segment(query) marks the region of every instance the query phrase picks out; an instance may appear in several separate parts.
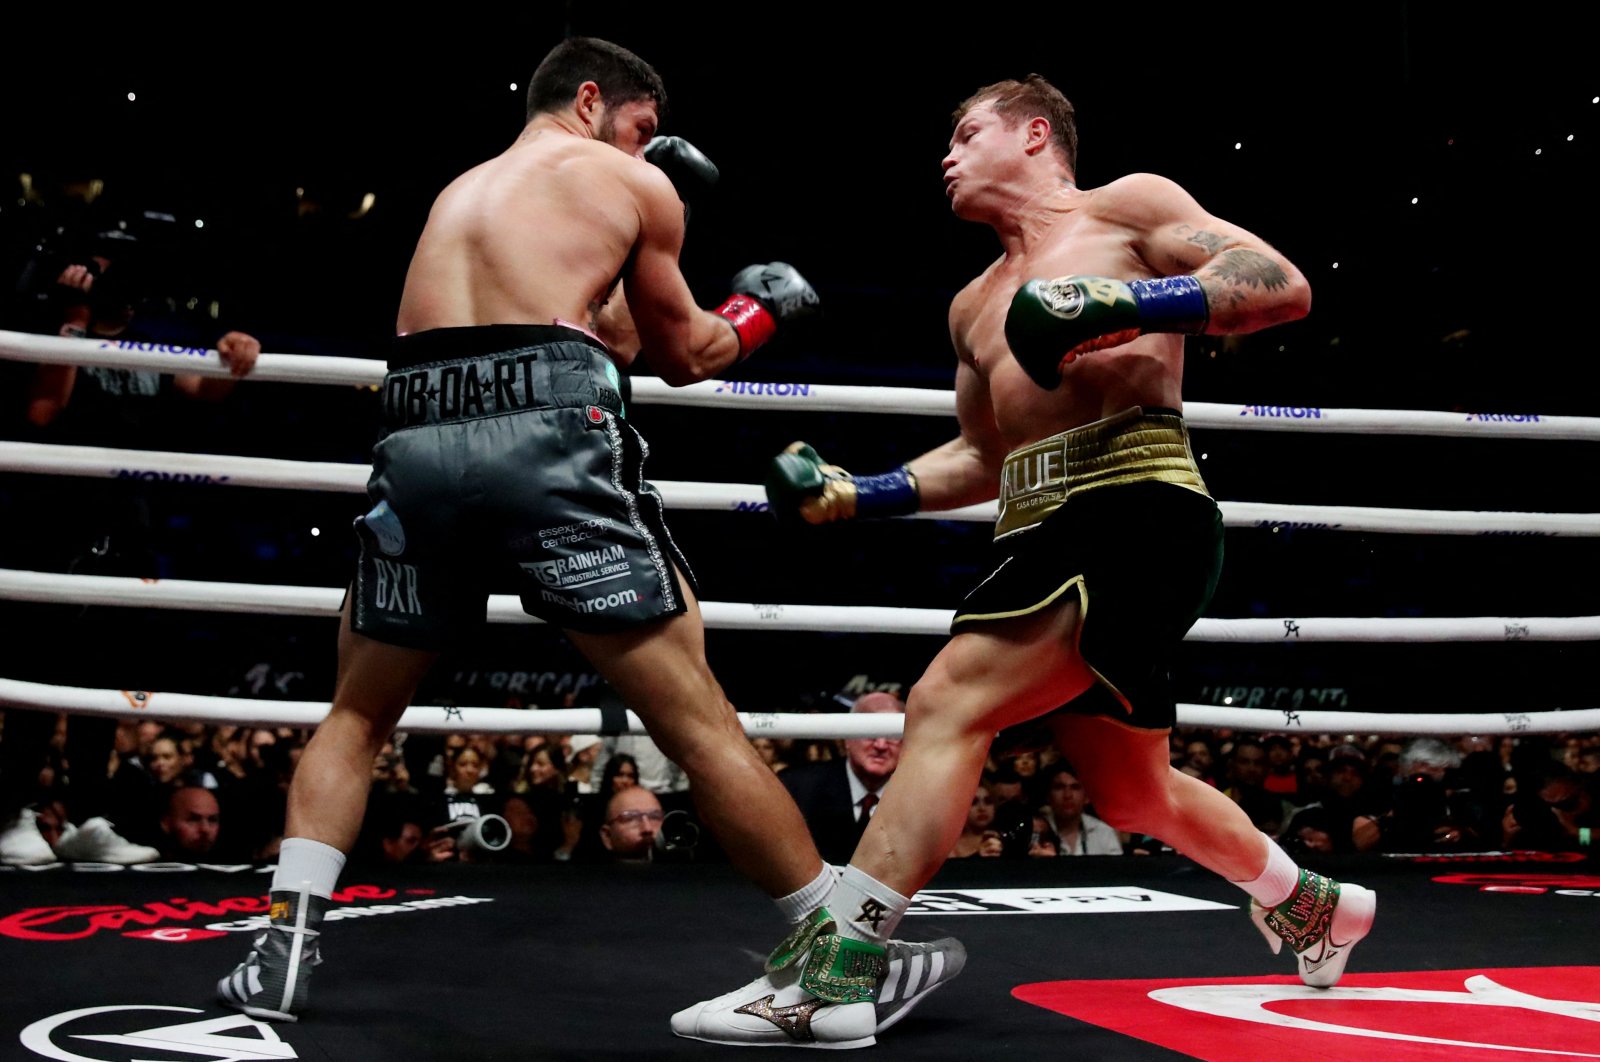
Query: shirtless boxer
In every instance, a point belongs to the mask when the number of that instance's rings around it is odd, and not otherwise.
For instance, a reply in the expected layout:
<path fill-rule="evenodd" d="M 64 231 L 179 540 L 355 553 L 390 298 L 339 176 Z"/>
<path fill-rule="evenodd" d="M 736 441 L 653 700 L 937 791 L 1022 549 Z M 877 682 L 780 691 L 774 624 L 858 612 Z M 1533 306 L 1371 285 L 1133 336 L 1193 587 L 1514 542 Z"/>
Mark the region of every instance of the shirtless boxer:
<path fill-rule="evenodd" d="M 949 641 L 910 693 L 899 771 L 834 892 L 770 959 L 767 976 L 744 989 L 682 1011 L 672 1021 L 677 1034 L 731 1044 L 786 1042 L 765 1013 L 806 1009 L 814 1029 L 833 1011 L 861 1010 L 874 1001 L 872 972 L 914 893 L 935 874 L 958 835 L 994 734 L 1048 712 L 1059 746 L 1072 757 L 1098 815 L 1122 831 L 1155 836 L 1249 892 L 1252 916 L 1276 952 L 1287 940 L 1308 985 L 1331 986 L 1374 919 L 1375 894 L 1301 870 L 1223 794 L 1169 765 L 1168 735 L 1176 716 L 1167 671 L 1178 642 L 1208 604 L 1220 573 L 1223 522 L 1192 457 L 1180 406 L 1184 334 L 1239 334 L 1302 317 L 1309 311 L 1310 287 L 1295 266 L 1259 238 L 1204 211 L 1179 185 L 1158 176 L 1137 173 L 1092 190 L 1075 186 L 1077 134 L 1070 102 L 1036 75 L 983 88 L 960 107 L 942 169 L 955 216 L 994 228 L 1004 254 L 956 296 L 950 311 L 960 436 L 889 473 L 854 478 L 800 442 L 775 459 L 767 484 L 773 510 L 815 522 L 957 508 L 999 497 L 995 567 L 960 604 Z"/>
<path fill-rule="evenodd" d="M 794 802 L 754 750 L 706 662 L 703 624 L 690 571 L 665 526 L 660 495 L 643 478 L 647 444 L 627 421 L 617 369 L 639 353 L 672 386 L 708 379 L 749 355 L 784 322 L 817 304 L 814 289 L 788 264 L 753 265 L 735 278 L 735 294 L 712 312 L 697 307 L 678 265 L 687 213 L 665 167 L 702 175 L 710 163 L 680 140 L 645 161 L 667 98 L 655 70 L 629 51 L 603 41 L 575 37 L 553 48 L 531 78 L 526 129 L 506 151 L 454 180 L 436 200 L 409 267 L 383 389 L 383 435 L 374 450 L 369 512 L 355 522 L 361 557 L 340 621 L 338 673 L 332 708 L 306 749 L 290 789 L 286 835 L 271 889 L 271 922 L 245 960 L 217 986 L 222 999 L 256 1017 L 294 1021 L 303 1009 L 323 913 L 363 816 L 372 762 L 442 647 L 480 628 L 490 587 L 516 585 L 526 611 L 558 626 L 642 718 L 659 747 L 687 772 L 700 813 L 738 866 L 796 923 L 818 905 L 837 875 L 819 857 Z"/>

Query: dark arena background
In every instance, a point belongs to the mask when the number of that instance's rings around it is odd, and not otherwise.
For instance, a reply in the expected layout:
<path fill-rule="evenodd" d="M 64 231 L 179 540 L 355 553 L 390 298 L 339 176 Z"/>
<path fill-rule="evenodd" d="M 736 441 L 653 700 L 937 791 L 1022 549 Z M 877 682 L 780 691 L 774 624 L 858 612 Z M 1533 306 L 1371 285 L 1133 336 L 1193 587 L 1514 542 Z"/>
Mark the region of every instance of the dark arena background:
<path fill-rule="evenodd" d="M 718 164 L 722 180 L 694 206 L 681 265 L 701 305 L 713 307 L 745 264 L 786 260 L 817 286 L 823 312 L 727 374 L 730 385 L 814 383 L 950 389 L 955 365 L 945 318 L 952 296 L 999 253 L 991 231 L 952 218 L 939 180 L 954 108 L 980 85 L 1039 72 L 1077 107 L 1082 187 L 1143 170 L 1176 179 L 1210 212 L 1264 237 L 1304 271 L 1314 291 L 1308 318 L 1251 335 L 1188 340 L 1184 399 L 1289 415 L 1326 409 L 1439 410 L 1470 418 L 1596 417 L 1593 244 L 1600 227 L 1600 80 L 1587 19 L 1570 6 L 1342 5 L 646 5 L 620 2 L 516 5 L 8 11 L 0 25 L 0 287 L 7 330 L 28 331 L 25 269 L 59 223 L 127 224 L 158 265 L 169 341 L 209 346 L 229 327 L 252 333 L 269 353 L 384 358 L 410 253 L 438 190 L 518 135 L 532 66 L 566 34 L 607 37 L 656 65 L 671 99 L 660 133 L 686 137 Z M 778 926 L 761 896 L 722 861 L 635 867 L 400 866 L 351 871 L 345 905 L 389 910 L 333 926 L 316 1009 L 299 1025 L 243 1029 L 210 995 L 269 881 L 262 868 L 0 871 L 0 1059 L 442 1059 L 715 1057 L 732 1051 L 670 1037 L 669 1013 L 748 977 Z M 1179 856 L 950 864 L 904 929 L 908 936 L 961 935 L 973 956 L 968 970 L 875 1049 L 905 1059 L 1016 1056 L 1140 1059 L 1600 1057 L 1600 875 L 1582 853 L 1523 852 L 1432 860 L 1352 856 L 1326 865 L 1381 892 L 1378 923 L 1344 983 L 1365 993 L 1318 1005 L 1245 921 L 1243 894 Z M 1287 526 L 1231 529 L 1211 617 L 1585 617 L 1600 613 L 1600 562 L 1593 535 L 1355 533 Z M 1595 441 L 1194 430 L 1210 492 L 1223 501 L 1550 514 L 1600 513 Z M 1499 643 L 1186 643 L 1173 676 L 1180 703 L 1391 713 L 1527 713 L 1600 707 L 1594 641 L 1516 640 Z M 0 677 L 57 685 L 325 701 L 335 670 L 333 619 L 0 602 Z M 922 519 L 791 530 L 763 513 L 668 512 L 706 601 L 950 609 L 985 571 L 989 525 Z M 339 588 L 352 573 L 360 495 L 151 481 L 140 485 L 161 578 Z M 953 419 L 636 405 L 629 414 L 651 445 L 651 479 L 759 484 L 772 455 L 799 438 L 855 473 L 885 470 L 954 436 Z M 909 687 L 943 643 L 934 636 L 709 630 L 710 665 L 741 711 L 837 711 L 836 694 Z M 379 409 L 370 389 L 245 382 L 223 404 L 186 406 L 125 447 L 366 464 Z M 494 625 L 439 661 L 416 703 L 545 709 L 602 704 L 607 694 L 583 659 L 549 626 Z M 92 479 L 0 472 L 0 568 L 27 569 L 52 546 L 39 529 L 96 503 Z M 0 440 L 31 441 L 20 403 L 32 365 L 0 360 Z M 1248 991 L 1159 1009 L 1149 992 L 1230 984 Z M 92 204 L 71 205 L 54 190 L 96 182 Z"/>

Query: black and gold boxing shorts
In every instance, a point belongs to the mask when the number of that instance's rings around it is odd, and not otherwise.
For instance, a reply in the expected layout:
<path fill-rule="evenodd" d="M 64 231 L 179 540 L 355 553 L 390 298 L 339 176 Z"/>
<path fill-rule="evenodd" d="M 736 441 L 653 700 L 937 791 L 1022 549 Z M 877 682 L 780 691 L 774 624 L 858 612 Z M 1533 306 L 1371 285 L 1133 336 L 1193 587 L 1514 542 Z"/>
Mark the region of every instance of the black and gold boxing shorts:
<path fill-rule="evenodd" d="M 493 325 L 433 330 L 396 338 L 383 386 L 383 435 L 374 449 L 368 513 L 354 521 L 361 549 L 351 618 L 354 630 L 382 642 L 416 648 L 441 649 L 482 625 L 490 592 L 516 592 L 526 612 L 564 629 L 612 633 L 686 610 L 675 569 L 693 577 L 665 526 L 661 496 L 643 477 L 648 445 L 625 420 L 619 376 L 605 349 L 583 332 L 557 326 Z"/>
<path fill-rule="evenodd" d="M 951 630 L 1040 612 L 1070 593 L 1080 610 L 1076 649 L 1100 681 L 1065 710 L 1105 716 L 1139 729 L 1170 730 L 1176 717 L 1168 670 L 1178 644 L 1209 603 L 1221 571 L 1223 536 L 1222 517 L 1194 462 L 1182 416 L 1170 409 L 1137 409 L 1018 448 L 1004 462 L 992 571 L 962 600 Z"/>

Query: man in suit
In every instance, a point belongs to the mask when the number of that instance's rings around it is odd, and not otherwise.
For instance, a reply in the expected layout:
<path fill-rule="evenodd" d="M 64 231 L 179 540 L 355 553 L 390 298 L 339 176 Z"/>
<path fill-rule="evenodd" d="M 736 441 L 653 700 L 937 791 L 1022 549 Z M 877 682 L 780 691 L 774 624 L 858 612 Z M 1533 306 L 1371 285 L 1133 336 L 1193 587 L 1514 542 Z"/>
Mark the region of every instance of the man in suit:
<path fill-rule="evenodd" d="M 777 774 L 803 813 L 822 858 L 834 864 L 848 861 L 899 762 L 900 740 L 884 738 L 858 738 L 845 741 L 846 758 L 794 766 Z M 851 712 L 905 712 L 905 705 L 895 694 L 884 692 L 870 692 L 857 698 Z"/>

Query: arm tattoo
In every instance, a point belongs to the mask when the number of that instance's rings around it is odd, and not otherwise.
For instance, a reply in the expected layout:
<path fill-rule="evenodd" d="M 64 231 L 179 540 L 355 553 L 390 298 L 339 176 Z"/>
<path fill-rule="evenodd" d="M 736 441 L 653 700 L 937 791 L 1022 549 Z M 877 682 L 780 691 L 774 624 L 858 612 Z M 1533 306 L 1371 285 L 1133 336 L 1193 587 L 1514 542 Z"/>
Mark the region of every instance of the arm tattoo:
<path fill-rule="evenodd" d="M 1186 224 L 1176 226 L 1176 232 L 1180 235 L 1184 236 L 1185 242 L 1195 244 L 1205 251 L 1208 257 L 1214 257 L 1226 246 L 1227 242 L 1223 236 L 1203 230 L 1196 230 Z"/>
<path fill-rule="evenodd" d="M 1288 286 L 1288 279 L 1282 268 L 1270 258 L 1258 252 L 1241 248 L 1235 248 L 1220 255 L 1206 268 L 1206 272 L 1233 285 L 1242 285 L 1252 288 L 1263 287 L 1269 291 Z"/>

